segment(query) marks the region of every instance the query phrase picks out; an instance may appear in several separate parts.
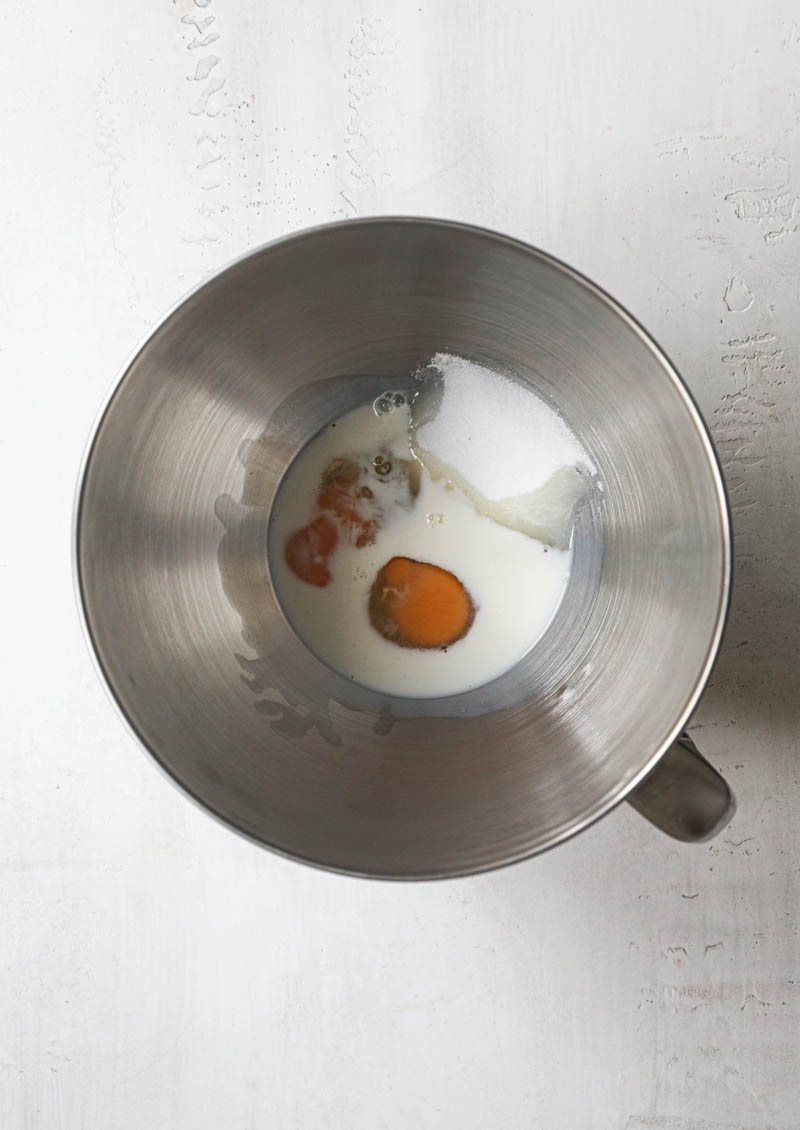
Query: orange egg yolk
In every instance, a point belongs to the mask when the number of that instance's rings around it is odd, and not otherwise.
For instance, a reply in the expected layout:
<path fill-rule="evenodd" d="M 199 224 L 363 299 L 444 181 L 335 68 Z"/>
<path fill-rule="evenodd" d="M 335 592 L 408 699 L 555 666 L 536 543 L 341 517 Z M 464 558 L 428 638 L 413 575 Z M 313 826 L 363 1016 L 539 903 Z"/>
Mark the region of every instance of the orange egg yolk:
<path fill-rule="evenodd" d="M 300 580 L 318 587 L 326 587 L 331 579 L 329 563 L 341 536 L 359 549 L 374 542 L 378 526 L 376 519 L 365 516 L 362 509 L 373 496 L 369 487 L 357 485 L 359 471 L 358 467 L 344 460 L 337 460 L 327 469 L 316 499 L 318 513 L 307 525 L 295 531 L 286 542 L 284 554 L 287 565 Z"/>
<path fill-rule="evenodd" d="M 371 623 L 383 637 L 400 646 L 425 649 L 442 649 L 459 640 L 469 631 L 475 616 L 475 606 L 465 587 L 453 573 L 431 564 L 404 557 L 393 557 L 377 574 L 370 593 L 369 612 Z"/>
<path fill-rule="evenodd" d="M 320 515 L 307 525 L 297 530 L 288 538 L 285 548 L 285 559 L 289 567 L 296 576 L 307 583 L 324 588 L 329 582 L 331 577 L 328 562 L 337 545 L 339 536 L 337 527 L 332 520 L 324 515 Z"/>

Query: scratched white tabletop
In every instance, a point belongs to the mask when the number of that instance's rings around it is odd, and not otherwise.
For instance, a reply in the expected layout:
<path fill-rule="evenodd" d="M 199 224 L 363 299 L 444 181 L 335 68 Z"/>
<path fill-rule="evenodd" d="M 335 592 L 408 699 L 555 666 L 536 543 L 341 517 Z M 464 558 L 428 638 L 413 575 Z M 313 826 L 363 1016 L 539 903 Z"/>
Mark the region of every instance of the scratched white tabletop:
<path fill-rule="evenodd" d="M 127 7 L 98 0 L 55 6 L 21 0 L 3 13 L 2 341 L 3 614 L 0 814 L 0 1126 L 5 1130 L 375 1130 L 540 1130 L 796 1130 L 800 1123 L 800 1029 L 798 676 L 800 499 L 797 366 L 800 287 L 800 14 L 795 3 L 484 2 L 263 4 L 260 0 L 149 0 Z M 398 887 L 320 874 L 257 849 L 205 817 L 164 780 L 123 729 L 91 667 L 74 608 L 70 563 L 71 498 L 84 440 L 109 382 L 138 339 L 185 290 L 244 249 L 301 226 L 346 216 L 400 212 L 453 217 L 498 228 L 543 246 L 600 281 L 652 330 L 690 381 L 719 445 L 732 495 L 738 557 L 734 606 L 722 659 L 691 731 L 738 792 L 739 815 L 712 846 L 681 846 L 660 836 L 626 806 L 548 856 L 478 879 Z"/>

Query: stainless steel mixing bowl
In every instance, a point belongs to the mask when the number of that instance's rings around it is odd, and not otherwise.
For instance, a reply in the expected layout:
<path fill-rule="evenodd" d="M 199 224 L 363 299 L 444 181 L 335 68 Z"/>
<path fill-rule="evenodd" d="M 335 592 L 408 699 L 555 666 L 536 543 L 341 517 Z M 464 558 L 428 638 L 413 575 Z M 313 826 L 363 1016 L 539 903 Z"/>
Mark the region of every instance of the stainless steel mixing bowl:
<path fill-rule="evenodd" d="M 257 250 L 203 283 L 158 326 L 128 365 L 105 407 L 86 455 L 76 510 L 77 578 L 84 621 L 101 671 L 132 731 L 173 779 L 210 811 L 253 839 L 297 858 L 342 871 L 385 877 L 449 876 L 490 868 L 544 850 L 586 826 L 626 796 L 664 829 L 687 840 L 711 835 L 733 811 L 726 783 L 679 738 L 704 686 L 720 642 L 730 586 L 731 548 L 724 486 L 707 431 L 685 387 L 665 356 L 624 310 L 586 279 L 539 251 L 498 234 L 449 222 L 382 218 L 336 224 L 296 234 Z M 270 505 L 285 469 L 304 443 L 328 420 L 399 382 L 440 349 L 514 372 L 561 412 L 598 465 L 605 493 L 581 513 L 568 595 L 542 641 L 511 671 L 485 687 L 448 699 L 411 701 L 364 690 L 325 667 L 298 640 L 275 601 L 266 549 Z"/>

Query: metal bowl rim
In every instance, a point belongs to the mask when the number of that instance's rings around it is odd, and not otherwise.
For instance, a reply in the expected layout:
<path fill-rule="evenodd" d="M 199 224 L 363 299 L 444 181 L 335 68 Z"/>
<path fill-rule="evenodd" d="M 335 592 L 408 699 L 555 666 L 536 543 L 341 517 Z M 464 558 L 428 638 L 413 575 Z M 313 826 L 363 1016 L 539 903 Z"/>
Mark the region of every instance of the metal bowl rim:
<path fill-rule="evenodd" d="M 730 507 L 720 463 L 704 419 L 691 392 L 663 349 L 623 305 L 588 277 L 556 257 L 524 241 L 486 227 L 443 218 L 406 215 L 383 215 L 326 222 L 285 234 L 240 254 L 193 286 L 171 306 L 137 344 L 116 375 L 98 411 L 83 452 L 74 495 L 71 540 L 73 586 L 83 635 L 99 678 L 128 732 L 167 778 L 202 811 L 247 840 L 285 858 L 348 877 L 410 881 L 462 878 L 503 868 L 548 851 L 591 826 L 625 799 L 646 777 L 684 729 L 703 692 L 718 657 L 731 600 L 733 557 Z M 101 659 L 88 621 L 87 602 L 80 565 L 80 526 L 84 489 L 95 444 L 114 399 L 137 359 L 170 318 L 199 292 L 248 259 L 283 244 L 308 239 L 326 231 L 347 227 L 370 227 L 408 224 L 457 231 L 502 243 L 543 262 L 594 294 L 629 327 L 660 363 L 689 412 L 706 453 L 715 484 L 723 537 L 723 564 L 716 621 L 708 651 L 693 688 L 669 734 L 632 780 L 622 785 L 567 828 L 556 831 L 549 839 L 528 849 L 488 863 L 438 872 L 407 873 L 379 872 L 339 867 L 320 859 L 290 852 L 249 832 L 194 793 L 170 769 L 139 732 L 125 708 Z"/>

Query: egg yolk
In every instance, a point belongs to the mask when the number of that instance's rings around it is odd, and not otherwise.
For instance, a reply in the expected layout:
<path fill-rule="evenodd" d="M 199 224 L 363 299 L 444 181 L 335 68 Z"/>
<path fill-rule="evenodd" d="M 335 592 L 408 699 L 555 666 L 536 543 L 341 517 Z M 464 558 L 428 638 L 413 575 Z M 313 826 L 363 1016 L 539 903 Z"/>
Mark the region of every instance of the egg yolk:
<path fill-rule="evenodd" d="M 338 543 L 338 528 L 325 514 L 318 516 L 310 523 L 294 532 L 287 541 L 285 548 L 285 559 L 291 570 L 299 579 L 318 587 L 326 587 L 331 577 L 328 562 Z"/>
<path fill-rule="evenodd" d="M 377 520 L 364 514 L 363 509 L 374 496 L 369 487 L 358 485 L 360 470 L 356 464 L 344 459 L 336 459 L 326 470 L 316 498 L 318 513 L 307 525 L 295 531 L 286 542 L 284 554 L 287 565 L 300 580 L 318 587 L 326 587 L 331 579 L 329 561 L 337 546 L 341 535 L 351 544 L 359 548 L 373 543 L 378 526 Z"/>
<path fill-rule="evenodd" d="M 453 573 L 432 564 L 404 557 L 393 557 L 378 573 L 372 587 L 369 600 L 369 614 L 372 625 L 385 638 L 402 647 L 426 649 L 442 649 L 461 639 L 469 630 L 475 617 L 475 606 L 465 587 Z"/>

